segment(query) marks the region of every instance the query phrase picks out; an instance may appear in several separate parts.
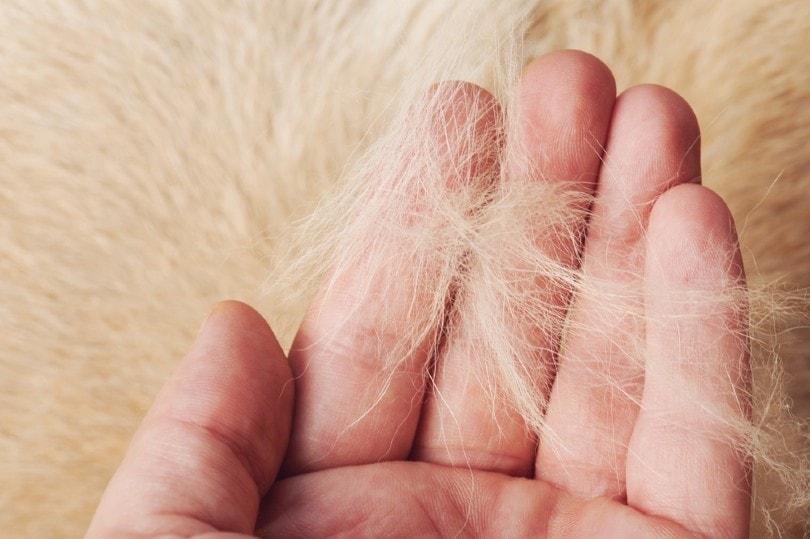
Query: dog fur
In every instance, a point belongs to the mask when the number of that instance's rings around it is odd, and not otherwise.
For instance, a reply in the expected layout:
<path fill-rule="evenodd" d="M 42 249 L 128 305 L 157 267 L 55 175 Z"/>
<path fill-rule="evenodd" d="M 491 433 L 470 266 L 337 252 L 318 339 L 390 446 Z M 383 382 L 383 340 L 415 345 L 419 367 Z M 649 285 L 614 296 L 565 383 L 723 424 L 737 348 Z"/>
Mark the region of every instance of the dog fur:
<path fill-rule="evenodd" d="M 271 268 L 283 268 L 320 238 L 287 235 L 290 225 L 310 215 L 319 203 L 336 195 L 336 181 L 380 138 L 409 97 L 438 80 L 467 79 L 498 93 L 511 81 L 509 69 L 553 49 L 578 48 L 600 56 L 614 71 L 620 90 L 645 81 L 669 86 L 689 100 L 702 124 L 704 183 L 725 197 L 736 217 L 751 282 L 810 287 L 810 150 L 810 56 L 810 4 L 801 0 L 772 3 L 749 0 L 687 1 L 439 1 L 387 2 L 371 0 L 253 2 L 10 0 L 0 6 L 0 368 L 0 528 L 20 537 L 81 535 L 143 412 L 185 349 L 211 303 L 229 296 L 255 305 L 288 344 L 311 289 L 289 296 L 280 291 Z M 784 440 L 770 472 L 757 474 L 758 505 L 752 536 L 807 534 L 810 504 L 806 418 L 810 417 L 810 334 L 799 319 L 767 319 L 757 330 L 776 339 L 787 376 L 772 383 L 775 393 L 763 402 L 779 409 L 761 413 Z M 794 294 L 775 313 L 787 315 L 803 307 Z"/>

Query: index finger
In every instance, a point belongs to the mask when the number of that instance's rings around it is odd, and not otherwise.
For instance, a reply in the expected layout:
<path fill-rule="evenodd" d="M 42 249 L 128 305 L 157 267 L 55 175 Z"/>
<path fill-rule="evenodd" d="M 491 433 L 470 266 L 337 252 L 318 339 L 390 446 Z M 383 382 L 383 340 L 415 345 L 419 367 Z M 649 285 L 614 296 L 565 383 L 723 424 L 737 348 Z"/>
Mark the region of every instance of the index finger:
<path fill-rule="evenodd" d="M 284 469 L 289 475 L 338 466 L 408 458 L 419 418 L 427 365 L 441 338 L 440 330 L 464 248 L 465 215 L 480 202 L 495 173 L 500 111 L 494 98 L 481 88 L 468 83 L 445 83 L 433 89 L 411 109 L 405 121 L 405 140 L 396 139 L 389 149 L 392 162 L 372 165 L 372 182 L 353 204 L 359 209 L 348 236 L 352 242 L 308 311 L 290 352 L 290 362 L 296 378 L 297 399 L 291 447 Z"/>

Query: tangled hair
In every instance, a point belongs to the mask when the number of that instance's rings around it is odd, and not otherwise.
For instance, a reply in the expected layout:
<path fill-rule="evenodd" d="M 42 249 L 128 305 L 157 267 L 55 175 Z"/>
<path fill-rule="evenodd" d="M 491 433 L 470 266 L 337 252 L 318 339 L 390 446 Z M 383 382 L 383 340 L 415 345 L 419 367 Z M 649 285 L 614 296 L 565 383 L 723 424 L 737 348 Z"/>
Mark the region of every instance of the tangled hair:
<path fill-rule="evenodd" d="M 568 334 L 584 331 L 605 341 L 630 365 L 616 370 L 604 349 L 564 359 L 581 363 L 595 387 L 621 395 L 640 408 L 646 360 L 644 326 L 651 323 L 675 325 L 720 309 L 748 322 L 749 328 L 727 328 L 747 343 L 752 372 L 728 373 L 729 379 L 753 378 L 753 388 L 729 386 L 729 399 L 737 404 L 734 414 L 708 408 L 704 435 L 734 447 L 754 468 L 754 529 L 777 535 L 791 532 L 782 525 L 805 520 L 810 506 L 810 439 L 804 425 L 791 414 L 784 390 L 777 338 L 785 328 L 800 321 L 808 306 L 803 294 L 777 283 L 753 282 L 747 286 L 730 280 L 718 290 L 673 291 L 666 297 L 674 313 L 652 311 L 645 303 L 643 263 L 618 282 L 582 273 L 581 252 L 593 195 L 571 188 L 571 178 L 546 178 L 531 157 L 531 149 L 521 145 L 518 102 L 514 91 L 524 59 L 520 44 L 526 28 L 518 24 L 490 50 L 488 78 L 475 69 L 462 78 L 452 57 L 422 59 L 434 70 L 414 73 L 389 107 L 384 124 L 345 170 L 340 181 L 309 216 L 295 224 L 290 245 L 296 246 L 267 282 L 268 294 L 304 306 L 318 289 L 327 297 L 344 281 L 363 282 L 351 299 L 341 297 L 347 321 L 361 313 L 384 328 L 399 327 L 393 347 L 372 352 L 391 376 L 423 345 L 436 357 L 449 337 L 461 337 L 467 357 L 483 358 L 477 380 L 498 402 L 504 402 L 522 418 L 529 433 L 560 454 L 568 450 L 545 420 L 557 358 Z M 567 304 L 585 299 L 601 320 L 595 327 L 570 314 Z M 455 78 L 480 81 L 492 89 L 497 99 L 471 84 L 456 82 L 430 83 Z M 425 375 L 432 381 L 442 364 L 428 363 Z M 413 294 L 404 314 L 402 293 Z M 377 389 L 382 396 L 390 380 L 382 379 Z M 592 151 L 601 156 L 602 149 L 593 137 Z M 700 395 L 686 393 L 686 400 L 701 401 Z M 614 436 L 609 424 L 600 435 Z M 464 52 L 463 42 L 450 50 Z"/>
<path fill-rule="evenodd" d="M 458 334 L 480 361 L 480 384 L 507 401 L 546 448 L 565 449 L 547 428 L 545 402 L 560 345 L 548 344 L 581 329 L 584 322 L 543 301 L 543 287 L 558 290 L 560 303 L 585 297 L 604 315 L 595 328 L 628 362 L 628 373 L 613 372 L 603 382 L 608 388 L 641 389 L 645 352 L 633 327 L 668 319 L 644 308 L 640 274 L 616 283 L 584 275 L 578 259 L 590 198 L 543 180 L 520 144 L 515 84 L 528 61 L 552 50 L 572 48 L 591 52 L 611 66 L 619 90 L 641 82 L 661 83 L 684 96 L 701 122 L 704 183 L 724 197 L 738 222 L 749 287 L 677 294 L 671 301 L 695 310 L 719 306 L 747 314 L 753 379 L 752 413 L 725 414 L 711 435 L 730 442 L 753 462 L 755 509 L 751 536 L 806 536 L 810 513 L 810 441 L 804 419 L 810 416 L 810 338 L 806 298 L 787 283 L 810 287 L 808 220 L 810 209 L 810 54 L 809 2 L 599 0 L 249 1 L 159 0 L 92 2 L 80 0 L 0 1 L 0 346 L 0 528 L 24 537 L 81 535 L 138 422 L 192 338 L 209 306 L 222 298 L 242 299 L 262 311 L 283 343 L 289 344 L 313 295 L 334 292 L 346 276 L 366 285 L 347 309 L 369 309 L 380 322 L 402 316 L 410 322 L 383 353 L 389 373 L 424 342 L 436 352 Z M 542 249 L 550 235 L 572 256 L 566 261 Z M 600 366 L 598 357 L 575 356 L 583 368 Z M 405 293 L 414 301 L 393 301 Z"/>

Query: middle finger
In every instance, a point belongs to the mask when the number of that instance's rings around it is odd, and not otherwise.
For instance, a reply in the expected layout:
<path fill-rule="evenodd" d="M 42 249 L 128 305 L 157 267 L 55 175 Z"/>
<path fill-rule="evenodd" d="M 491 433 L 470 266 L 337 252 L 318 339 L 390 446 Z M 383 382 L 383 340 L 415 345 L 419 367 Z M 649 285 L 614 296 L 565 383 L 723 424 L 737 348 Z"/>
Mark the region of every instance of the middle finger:
<path fill-rule="evenodd" d="M 553 274 L 576 268 L 588 204 L 593 191 L 615 96 L 615 83 L 609 69 L 594 57 L 573 50 L 548 54 L 527 67 L 518 88 L 518 139 L 506 162 L 506 175 L 499 190 L 503 198 L 486 207 L 481 249 L 472 253 L 470 273 L 459 295 L 455 319 L 445 350 L 436 367 L 433 392 L 424 407 L 412 457 L 424 461 L 526 476 L 533 474 L 536 444 L 523 417 L 527 414 L 539 422 L 553 376 L 553 356 L 558 343 L 569 294 Z M 509 386 L 510 381 L 533 379 L 529 392 L 525 386 Z"/>

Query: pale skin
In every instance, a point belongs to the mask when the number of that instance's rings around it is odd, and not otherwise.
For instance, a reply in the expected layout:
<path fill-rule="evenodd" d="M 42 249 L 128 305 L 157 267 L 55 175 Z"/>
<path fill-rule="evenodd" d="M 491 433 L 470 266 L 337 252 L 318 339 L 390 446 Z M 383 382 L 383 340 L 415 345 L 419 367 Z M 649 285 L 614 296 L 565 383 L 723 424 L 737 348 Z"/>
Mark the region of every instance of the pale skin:
<path fill-rule="evenodd" d="M 463 344 L 446 343 L 439 358 L 413 357 L 376 402 L 365 402 L 362 388 L 379 381 L 379 358 L 355 356 L 380 347 L 362 346 L 370 331 L 384 339 L 397 334 L 397 328 L 375 328 L 376 320 L 361 320 L 341 334 L 342 361 L 326 360 L 317 345 L 319 335 L 336 329 L 327 313 L 341 311 L 340 298 L 352 297 L 351 281 L 343 294 L 317 294 L 287 359 L 264 319 L 244 303 L 224 302 L 214 307 L 186 357 L 153 403 L 98 508 L 87 537 L 234 537 L 254 535 L 278 537 L 366 536 L 611 537 L 747 537 L 751 499 L 750 466 L 738 452 L 712 435 L 712 420 L 735 419 L 749 391 L 745 314 L 722 305 L 689 311 L 689 321 L 677 323 L 679 304 L 672 302 L 672 290 L 722 292 L 725 287 L 743 285 L 744 277 L 732 219 L 725 202 L 701 184 L 697 121 L 687 103 L 675 93 L 657 86 L 633 87 L 616 97 L 614 77 L 600 61 L 584 53 L 565 51 L 545 55 L 526 67 L 519 84 L 527 147 L 534 149 L 547 178 L 579 178 L 572 188 L 596 192 L 580 259 L 584 275 L 614 281 L 641 274 L 646 310 L 672 314 L 670 324 L 651 322 L 642 330 L 647 355 L 636 407 L 630 398 L 587 381 L 598 373 L 585 368 L 588 353 L 614 354 L 619 344 L 604 341 L 606 318 L 591 297 L 570 298 L 567 309 L 577 328 L 593 327 L 599 331 L 574 331 L 558 349 L 555 377 L 547 411 L 548 427 L 560 436 L 553 440 L 529 435 L 510 410 L 494 425 L 488 392 L 454 386 L 476 362 L 460 356 Z M 446 364 L 432 386 L 422 374 L 427 361 Z M 597 438 L 593 433 L 608 420 L 614 436 Z M 451 418 L 457 429 L 440 429 Z M 487 95 L 471 84 L 466 91 Z"/>

